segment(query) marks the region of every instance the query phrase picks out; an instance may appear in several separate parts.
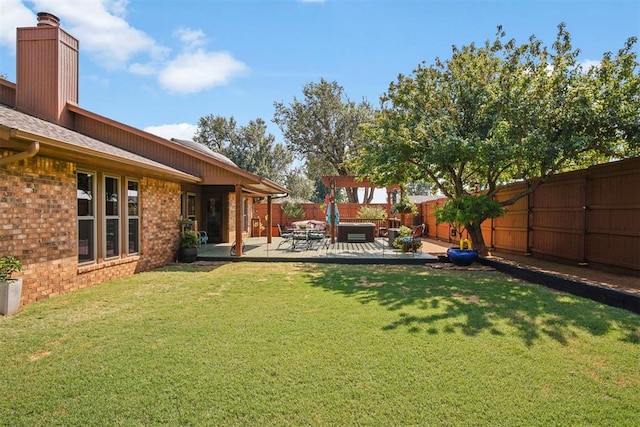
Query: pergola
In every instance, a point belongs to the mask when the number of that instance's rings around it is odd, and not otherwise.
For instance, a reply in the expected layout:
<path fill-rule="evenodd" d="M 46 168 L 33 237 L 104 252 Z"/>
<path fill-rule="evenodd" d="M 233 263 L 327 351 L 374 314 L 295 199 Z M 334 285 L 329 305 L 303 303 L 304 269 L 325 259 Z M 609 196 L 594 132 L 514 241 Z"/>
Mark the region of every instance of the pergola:
<path fill-rule="evenodd" d="M 329 218 L 335 218 L 335 206 L 336 202 L 335 197 L 335 192 L 336 188 L 379 188 L 379 186 L 371 183 L 368 179 L 364 179 L 349 175 L 337 175 L 332 176 L 322 176 L 322 181 L 326 187 L 330 188 L 330 204 L 327 209 L 330 209 Z M 391 195 L 394 190 L 400 189 L 398 183 L 385 187 L 387 192 L 387 211 L 390 211 L 391 207 Z M 331 243 L 335 243 L 335 221 L 332 220 L 330 229 Z"/>

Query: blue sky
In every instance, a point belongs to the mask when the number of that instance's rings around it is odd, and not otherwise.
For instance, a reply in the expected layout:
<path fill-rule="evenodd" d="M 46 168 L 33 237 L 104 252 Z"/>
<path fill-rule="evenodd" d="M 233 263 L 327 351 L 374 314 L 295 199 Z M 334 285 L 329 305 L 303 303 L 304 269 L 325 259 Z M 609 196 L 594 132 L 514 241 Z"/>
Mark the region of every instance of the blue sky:
<path fill-rule="evenodd" d="M 314 1 L 292 0 L 0 0 L 0 72 L 15 82 L 15 27 L 36 25 L 36 12 L 45 11 L 58 16 L 64 29 L 80 40 L 80 106 L 118 121 L 167 137 L 190 138 L 200 117 L 210 114 L 235 118 L 240 126 L 255 118 L 263 118 L 278 142 L 282 142 L 279 130 L 272 122 L 274 101 L 287 103 L 300 96 L 303 85 L 323 79 L 339 82 L 350 99 L 358 101 L 365 98 L 377 106 L 379 97 L 399 73 L 408 74 L 421 62 L 432 63 L 436 57 L 450 58 L 452 45 L 461 45 L 493 39 L 498 25 L 502 25 L 510 38 L 522 43 L 532 34 L 551 46 L 560 22 L 566 22 L 575 48 L 581 48 L 581 61 L 597 61 L 606 50 L 616 52 L 630 36 L 640 36 L 640 0 L 561 1 L 495 0 L 491 1 L 443 0 L 318 0 Z"/>

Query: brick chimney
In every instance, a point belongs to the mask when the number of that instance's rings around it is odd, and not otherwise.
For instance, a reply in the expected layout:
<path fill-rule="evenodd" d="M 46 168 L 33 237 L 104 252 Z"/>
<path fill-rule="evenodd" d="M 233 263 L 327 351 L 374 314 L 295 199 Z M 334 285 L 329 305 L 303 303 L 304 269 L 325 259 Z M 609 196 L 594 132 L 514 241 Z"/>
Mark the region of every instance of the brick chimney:
<path fill-rule="evenodd" d="M 79 41 L 60 28 L 60 21 L 55 15 L 45 12 L 37 13 L 38 22 L 36 27 L 17 28 L 17 39 L 16 106 L 18 110 L 66 127 L 72 127 L 72 117 L 65 107 L 68 102 L 78 104 L 78 93 Z"/>

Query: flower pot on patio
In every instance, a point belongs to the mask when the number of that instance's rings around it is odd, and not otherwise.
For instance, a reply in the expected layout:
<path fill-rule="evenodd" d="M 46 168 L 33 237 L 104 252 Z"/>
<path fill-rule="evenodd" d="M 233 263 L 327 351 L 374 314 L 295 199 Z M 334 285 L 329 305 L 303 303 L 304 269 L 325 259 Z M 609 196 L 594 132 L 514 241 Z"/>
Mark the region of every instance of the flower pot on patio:
<path fill-rule="evenodd" d="M 179 254 L 179 258 L 181 262 L 188 263 L 192 263 L 196 261 L 197 259 L 198 252 L 198 248 L 180 248 Z"/>
<path fill-rule="evenodd" d="M 186 230 L 183 234 L 180 241 L 179 258 L 181 262 L 189 263 L 196 262 L 198 253 L 199 238 L 196 232 L 191 230 Z"/>
<path fill-rule="evenodd" d="M 478 259 L 478 253 L 476 249 L 469 249 L 449 248 L 447 251 L 448 258 L 454 265 L 463 266 L 468 266 Z"/>
<path fill-rule="evenodd" d="M 23 280 L 21 279 L 10 279 L 5 281 L 0 281 L 0 315 L 6 315 L 11 314 L 17 311 L 20 305 Z"/>

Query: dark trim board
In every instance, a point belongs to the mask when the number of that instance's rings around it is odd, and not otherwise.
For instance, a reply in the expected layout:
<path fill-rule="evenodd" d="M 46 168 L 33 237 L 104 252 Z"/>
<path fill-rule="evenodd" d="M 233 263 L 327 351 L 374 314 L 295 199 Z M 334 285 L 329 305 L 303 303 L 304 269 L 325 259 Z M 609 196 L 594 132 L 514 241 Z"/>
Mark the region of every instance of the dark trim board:
<path fill-rule="evenodd" d="M 239 258 L 235 257 L 207 256 L 198 256 L 198 261 L 208 261 L 245 262 L 284 262 L 307 263 L 320 263 L 325 264 L 329 263 L 336 264 L 359 265 L 372 265 L 376 264 L 389 265 L 423 265 L 427 263 L 434 263 L 439 261 L 415 257 L 417 258 L 386 257 L 388 258 L 360 258 L 356 257 L 352 258 L 340 257 L 317 257 L 313 258 L 307 257 L 243 257 Z"/>
<path fill-rule="evenodd" d="M 550 288 L 596 301 L 611 306 L 624 309 L 640 315 L 640 295 L 633 294 L 628 292 L 591 283 L 542 271 L 529 269 L 529 268 L 480 257 L 478 261 L 484 265 L 490 266 L 513 277 L 529 282 L 546 286 Z"/>

